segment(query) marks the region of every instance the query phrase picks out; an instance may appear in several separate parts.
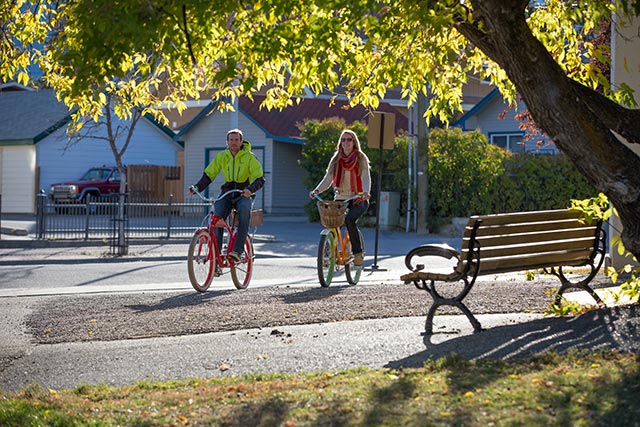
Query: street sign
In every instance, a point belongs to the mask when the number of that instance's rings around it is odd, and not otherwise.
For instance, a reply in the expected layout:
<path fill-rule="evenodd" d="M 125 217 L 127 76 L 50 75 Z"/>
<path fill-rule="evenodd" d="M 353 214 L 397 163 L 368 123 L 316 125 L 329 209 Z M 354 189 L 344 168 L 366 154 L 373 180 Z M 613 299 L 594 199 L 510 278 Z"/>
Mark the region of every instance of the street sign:
<path fill-rule="evenodd" d="M 393 149 L 395 137 L 395 113 L 377 112 L 372 112 L 369 117 L 368 126 L 368 137 L 367 146 L 370 148 L 374 148 Z"/>
<path fill-rule="evenodd" d="M 367 146 L 370 148 L 379 148 L 379 160 L 377 193 L 376 226 L 374 256 L 374 264 L 370 267 L 374 271 L 385 271 L 377 265 L 378 251 L 379 228 L 380 208 L 380 198 L 382 177 L 383 157 L 383 149 L 393 149 L 395 137 L 395 114 L 382 112 L 374 112 L 369 116 L 368 129 L 368 141 Z"/>

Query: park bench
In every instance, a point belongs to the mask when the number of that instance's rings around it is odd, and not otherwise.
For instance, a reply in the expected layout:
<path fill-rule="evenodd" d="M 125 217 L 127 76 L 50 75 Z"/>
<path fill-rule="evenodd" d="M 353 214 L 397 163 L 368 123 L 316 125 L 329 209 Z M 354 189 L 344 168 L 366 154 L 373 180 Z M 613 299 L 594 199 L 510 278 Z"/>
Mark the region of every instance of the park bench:
<path fill-rule="evenodd" d="M 600 307 L 605 305 L 589 284 L 598 272 L 603 262 L 606 248 L 605 242 L 606 236 L 600 220 L 594 219 L 590 221 L 582 220 L 580 212 L 565 209 L 528 212 L 471 216 L 465 228 L 460 252 L 446 244 L 426 244 L 414 248 L 405 256 L 405 264 L 411 272 L 400 277 L 406 283 L 414 283 L 417 288 L 427 291 L 433 300 L 426 317 L 425 334 L 433 334 L 433 318 L 438 307 L 445 305 L 459 308 L 468 318 L 476 333 L 482 330 L 480 324 L 463 301 L 472 288 L 478 276 L 541 269 L 559 278 L 561 286 L 557 292 L 555 302 L 560 305 L 562 293 L 569 288 L 579 288 L 589 293 Z M 442 257 L 457 262 L 452 271 L 433 268 L 430 272 L 421 261 L 428 261 L 429 257 Z M 452 297 L 443 297 L 436 289 L 435 282 L 460 282 L 459 293 Z M 577 269 L 579 280 L 570 281 L 563 271 L 563 267 L 586 267 L 590 269 Z"/>

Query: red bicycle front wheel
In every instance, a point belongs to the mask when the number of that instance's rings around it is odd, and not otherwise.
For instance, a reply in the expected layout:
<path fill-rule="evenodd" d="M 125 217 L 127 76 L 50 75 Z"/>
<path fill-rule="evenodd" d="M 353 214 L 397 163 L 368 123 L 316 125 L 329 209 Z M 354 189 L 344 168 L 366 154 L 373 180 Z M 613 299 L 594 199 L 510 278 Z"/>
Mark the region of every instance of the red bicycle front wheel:
<path fill-rule="evenodd" d="M 250 236 L 247 236 L 244 247 L 244 249 L 239 262 L 235 262 L 231 261 L 231 266 L 230 270 L 233 283 L 237 289 L 244 289 L 248 286 L 252 276 L 252 271 L 254 256 L 252 242 Z"/>
<path fill-rule="evenodd" d="M 209 287 L 214 276 L 216 261 L 213 253 L 212 238 L 208 230 L 203 228 L 196 231 L 193 236 L 189 247 L 187 263 L 189 279 L 194 289 L 199 292 L 205 292 Z"/>

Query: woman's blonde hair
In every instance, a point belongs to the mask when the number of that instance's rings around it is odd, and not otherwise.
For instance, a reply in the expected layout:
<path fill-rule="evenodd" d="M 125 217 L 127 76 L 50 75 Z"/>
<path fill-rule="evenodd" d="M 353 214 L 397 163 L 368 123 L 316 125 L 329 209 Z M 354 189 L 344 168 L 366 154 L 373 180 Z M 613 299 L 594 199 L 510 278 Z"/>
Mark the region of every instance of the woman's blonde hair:
<path fill-rule="evenodd" d="M 338 140 L 336 150 L 329 163 L 327 170 L 334 170 L 336 164 L 341 154 L 344 154 L 341 145 L 341 141 L 342 137 L 346 134 L 350 135 L 353 139 L 354 143 L 354 151 L 356 151 L 359 159 L 359 168 L 362 173 L 364 163 L 360 159 L 364 157 L 368 158 L 365 153 L 361 149 L 360 142 L 358 137 L 354 131 L 345 128 L 342 132 Z"/>
<path fill-rule="evenodd" d="M 350 135 L 353 139 L 354 143 L 354 150 L 360 152 L 362 152 L 359 139 L 355 132 L 351 130 L 347 129 L 343 130 L 338 140 L 337 146 L 336 149 L 336 153 L 342 153 L 341 141 L 343 136 L 346 134 Z"/>

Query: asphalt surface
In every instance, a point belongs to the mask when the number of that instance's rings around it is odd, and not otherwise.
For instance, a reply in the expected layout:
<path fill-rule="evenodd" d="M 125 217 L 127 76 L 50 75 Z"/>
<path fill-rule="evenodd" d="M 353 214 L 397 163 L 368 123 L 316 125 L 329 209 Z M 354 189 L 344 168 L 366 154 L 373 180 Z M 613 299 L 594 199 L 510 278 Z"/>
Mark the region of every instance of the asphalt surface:
<path fill-rule="evenodd" d="M 398 317 L 247 329 L 179 336 L 103 341 L 37 344 L 25 321 L 42 299 L 50 296 L 5 296 L 0 296 L 0 388 L 11 391 L 36 383 L 51 389 L 73 388 L 81 384 L 125 385 L 144 380 L 150 381 L 180 379 L 192 377 L 221 377 L 253 372 L 288 372 L 331 371 L 361 366 L 377 368 L 419 367 L 428 359 L 455 353 L 469 359 L 523 357 L 551 350 L 564 351 L 571 349 L 619 349 L 625 351 L 638 351 L 638 334 L 640 327 L 637 305 L 618 306 L 592 311 L 579 316 L 558 318 L 545 317 L 539 313 L 502 313 L 477 316 L 485 330 L 474 334 L 465 316 L 440 315 L 434 320 L 436 335 L 423 336 L 424 316 Z M 47 260 L 85 261 L 98 258 L 104 247 L 34 247 L 27 231 L 26 235 L 2 235 L 3 241 L 14 241 L 6 246 L 0 245 L 0 263 L 23 265 L 27 268 Z M 259 237 L 263 251 L 300 254 L 314 253 L 319 225 L 312 224 L 271 221 L 266 220 Z M 379 233 L 380 253 L 387 259 L 401 259 L 400 255 L 417 244 L 446 241 L 457 247 L 457 238 L 384 231 Z M 129 258 L 164 259 L 184 259 L 184 245 L 147 244 L 131 246 Z M 386 280 L 400 282 L 396 277 L 405 272 L 397 262 L 389 266 Z M 370 246 L 372 230 L 366 230 L 364 236 Z M 373 253 L 369 245 L 367 265 L 371 266 Z M 12 223 L 3 222 L 3 227 L 11 228 Z M 581 292 L 573 295 L 579 301 Z"/>

